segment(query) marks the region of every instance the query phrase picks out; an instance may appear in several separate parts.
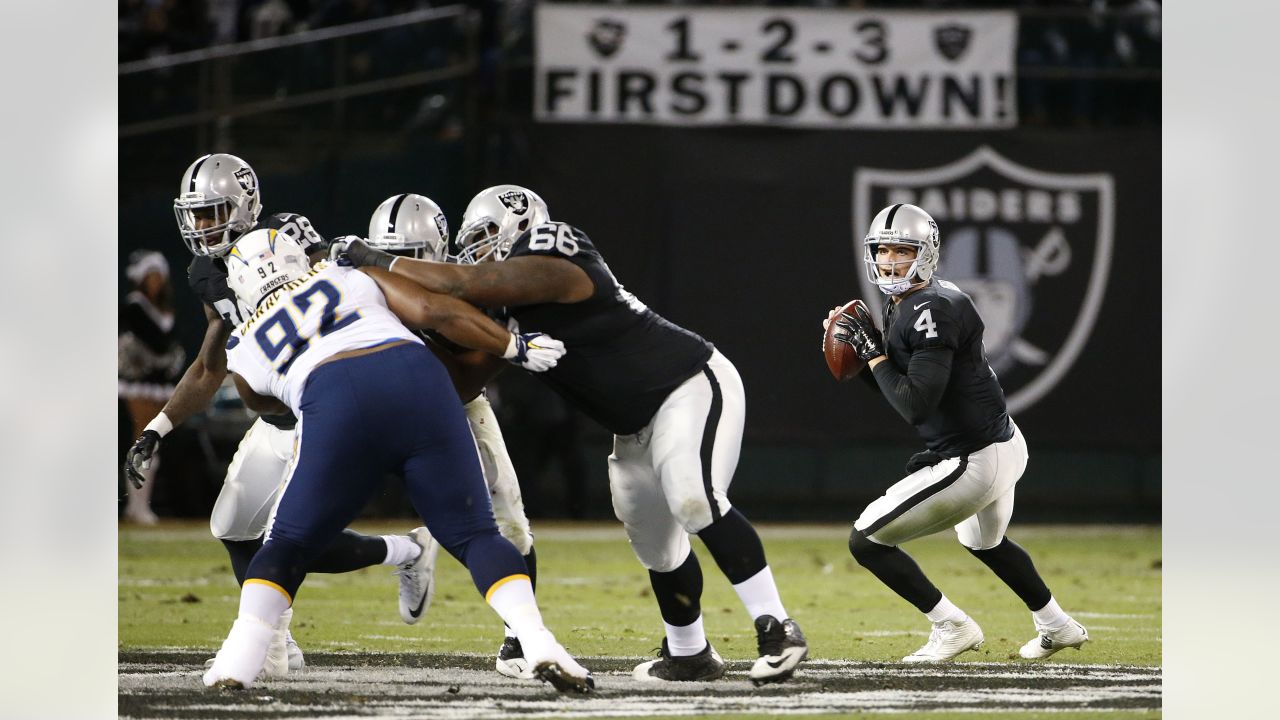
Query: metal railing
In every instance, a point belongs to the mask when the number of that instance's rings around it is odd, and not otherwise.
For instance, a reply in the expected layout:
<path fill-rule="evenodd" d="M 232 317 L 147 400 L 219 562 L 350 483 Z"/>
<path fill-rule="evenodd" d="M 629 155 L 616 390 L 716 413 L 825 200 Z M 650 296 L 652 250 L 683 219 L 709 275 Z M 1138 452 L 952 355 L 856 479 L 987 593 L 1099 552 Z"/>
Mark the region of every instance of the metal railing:
<path fill-rule="evenodd" d="M 401 15 L 146 59 L 118 65 L 122 116 L 118 132 L 121 139 L 136 138 L 158 132 L 193 127 L 205 136 L 210 126 L 238 118 L 344 101 L 355 98 L 463 78 L 475 71 L 479 56 L 476 13 L 462 4 L 410 12 Z M 397 35 L 398 41 L 386 41 L 407 56 L 405 64 L 377 77 L 353 77 L 351 67 L 357 44 L 372 45 Z M 433 48 L 404 47 L 415 31 L 425 37 L 438 28 L 437 38 L 458 46 L 446 63 L 432 67 L 413 51 L 429 51 Z M 264 74 L 254 73 L 253 62 L 271 68 L 271 92 L 255 94 L 252 86 L 264 80 Z M 279 80 L 281 75 L 291 75 L 289 80 Z"/>

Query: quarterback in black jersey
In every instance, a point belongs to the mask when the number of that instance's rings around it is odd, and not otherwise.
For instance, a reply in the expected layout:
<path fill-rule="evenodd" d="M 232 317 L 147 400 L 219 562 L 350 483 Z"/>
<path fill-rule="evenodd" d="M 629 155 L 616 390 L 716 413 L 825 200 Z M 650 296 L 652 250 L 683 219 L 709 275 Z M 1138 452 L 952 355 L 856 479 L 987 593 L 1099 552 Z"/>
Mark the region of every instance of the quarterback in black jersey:
<path fill-rule="evenodd" d="M 1029 554 L 1005 535 L 1012 514 L 1015 486 L 1025 469 L 1029 455 L 1022 434 L 1007 413 L 1003 391 L 984 354 L 982 321 L 971 298 L 954 285 L 935 276 L 940 250 L 939 229 L 927 212 L 911 204 L 895 204 L 877 213 L 864 240 L 864 259 L 869 278 L 889 297 L 883 317 L 884 333 L 867 317 L 833 311 L 826 322 L 837 322 L 836 340 L 849 344 L 872 371 L 872 383 L 904 419 L 915 427 L 928 449 L 910 458 L 905 477 L 870 504 L 855 522 L 848 547 L 857 561 L 928 617 L 934 626 L 926 645 L 902 659 L 906 662 L 942 662 L 982 646 L 985 637 L 977 623 L 945 597 L 898 544 L 953 527 L 962 545 L 994 571 L 1031 609 L 1038 635 L 1019 650 L 1022 658 L 1042 659 L 1066 647 L 1078 648 L 1089 639 L 1085 629 L 1061 609 L 1035 568 Z"/>
<path fill-rule="evenodd" d="M 233 329 L 246 317 L 228 283 L 225 258 L 238 238 L 253 229 L 266 227 L 292 238 L 309 251 L 323 253 L 324 243 L 305 217 L 290 213 L 273 214 L 260 224 L 261 200 L 256 173 L 247 163 L 232 154 L 214 153 L 200 157 L 184 171 L 174 208 L 181 236 L 195 257 L 188 269 L 189 284 L 203 303 L 208 325 L 200 350 L 159 414 L 147 426 L 126 455 L 125 474 L 135 486 L 145 481 L 141 472 L 149 467 L 164 435 L 195 413 L 207 407 L 227 375 L 226 344 Z M 243 582 L 246 569 L 261 545 L 295 449 L 295 418 L 282 404 L 277 415 L 261 415 L 247 431 L 231 462 L 210 519 L 210 530 L 226 547 L 238 582 Z M 382 563 L 399 567 L 401 616 L 407 623 L 417 622 L 429 596 L 430 571 L 437 547 L 426 532 L 407 536 L 364 536 L 347 529 L 309 570 L 317 572 L 346 572 Z M 271 678 L 304 667 L 303 655 L 289 632 L 292 609 L 283 616 L 267 660 L 266 673 Z"/>
<path fill-rule="evenodd" d="M 807 643 L 797 623 L 789 617 L 781 601 L 759 537 L 747 519 L 728 501 L 727 492 L 739 457 L 746 398 L 735 366 L 703 338 L 662 318 L 621 286 L 585 232 L 550 219 L 546 204 L 535 193 L 515 185 L 502 185 L 483 190 L 469 204 L 456 239 L 458 263 L 429 262 L 389 256 L 356 239 L 344 249 L 355 265 L 377 265 L 414 280 L 433 291 L 454 296 L 499 313 L 511 324 L 547 333 L 565 343 L 566 352 L 554 369 L 538 375 L 572 404 L 615 434 L 614 450 L 608 462 L 614 512 L 623 523 L 635 553 L 648 572 L 667 632 L 658 657 L 635 668 L 636 678 L 654 681 L 712 680 L 722 676 L 726 666 L 706 638 L 700 604 L 703 578 L 688 535 L 698 534 L 754 619 L 760 655 L 749 674 L 756 684 L 786 680 L 807 655 Z M 487 368 L 480 368 L 477 383 L 488 379 Z"/>

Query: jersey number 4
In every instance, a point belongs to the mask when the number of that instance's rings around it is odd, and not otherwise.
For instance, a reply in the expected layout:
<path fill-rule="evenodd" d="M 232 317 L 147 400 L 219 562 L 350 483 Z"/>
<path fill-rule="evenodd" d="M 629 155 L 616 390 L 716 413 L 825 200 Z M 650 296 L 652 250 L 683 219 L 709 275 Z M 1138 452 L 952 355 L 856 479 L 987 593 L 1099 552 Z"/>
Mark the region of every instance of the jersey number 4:
<path fill-rule="evenodd" d="M 918 317 L 913 326 L 914 329 L 925 332 L 925 338 L 934 338 L 938 337 L 937 326 L 933 320 L 931 314 L 931 309 L 925 309 Z"/>
<path fill-rule="evenodd" d="M 555 248 L 562 254 L 566 256 L 574 256 L 579 250 L 579 245 L 570 228 L 562 223 L 548 223 L 534 228 L 531 233 L 528 246 L 531 251 L 543 251 Z"/>
<path fill-rule="evenodd" d="M 352 312 L 340 318 L 335 312 L 341 300 L 341 292 L 326 280 L 318 280 L 308 288 L 291 298 L 291 302 L 282 307 L 255 331 L 254 336 L 259 346 L 270 361 L 276 362 L 286 348 L 292 349 L 289 356 L 275 368 L 277 373 L 285 374 L 294 361 L 307 349 L 314 334 L 310 333 L 304 335 L 299 332 L 299 326 L 308 313 L 315 305 L 316 295 L 322 295 L 324 300 L 317 333 L 320 337 L 355 322 L 360 316 L 359 312 Z M 298 321 L 292 317 L 297 313 Z"/>

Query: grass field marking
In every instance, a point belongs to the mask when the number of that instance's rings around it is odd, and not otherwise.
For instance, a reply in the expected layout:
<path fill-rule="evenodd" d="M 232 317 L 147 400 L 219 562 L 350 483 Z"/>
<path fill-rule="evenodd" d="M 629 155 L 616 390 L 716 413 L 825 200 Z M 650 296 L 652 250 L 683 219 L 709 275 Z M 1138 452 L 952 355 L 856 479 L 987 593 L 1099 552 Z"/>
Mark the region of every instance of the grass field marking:
<path fill-rule="evenodd" d="M 1078 618 L 1116 619 L 1154 619 L 1156 615 L 1148 613 L 1138 613 L 1134 614 L 1122 613 L 1077 612 L 1073 615 Z"/>

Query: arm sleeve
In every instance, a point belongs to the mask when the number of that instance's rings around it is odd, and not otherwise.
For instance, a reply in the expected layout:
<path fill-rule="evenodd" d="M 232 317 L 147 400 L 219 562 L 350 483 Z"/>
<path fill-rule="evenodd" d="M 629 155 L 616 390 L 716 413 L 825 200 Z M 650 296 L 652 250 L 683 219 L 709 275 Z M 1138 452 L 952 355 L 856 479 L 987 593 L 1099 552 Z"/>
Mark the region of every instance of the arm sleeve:
<path fill-rule="evenodd" d="M 874 377 L 880 389 L 893 408 L 912 425 L 920 424 L 939 403 L 949 380 L 954 351 L 946 347 L 931 347 L 913 352 L 906 374 L 902 372 L 888 360 L 880 363 L 873 369 Z"/>

